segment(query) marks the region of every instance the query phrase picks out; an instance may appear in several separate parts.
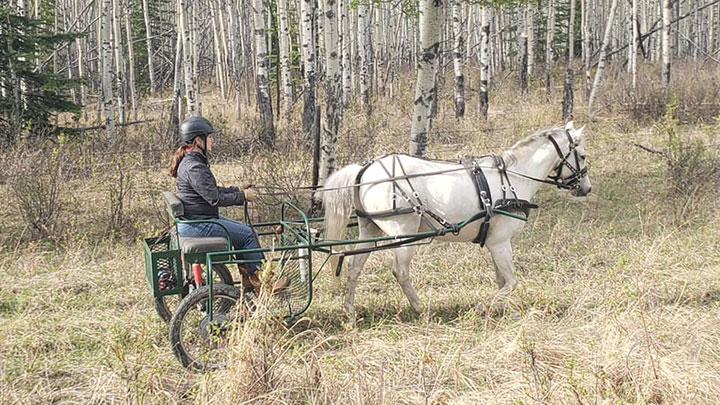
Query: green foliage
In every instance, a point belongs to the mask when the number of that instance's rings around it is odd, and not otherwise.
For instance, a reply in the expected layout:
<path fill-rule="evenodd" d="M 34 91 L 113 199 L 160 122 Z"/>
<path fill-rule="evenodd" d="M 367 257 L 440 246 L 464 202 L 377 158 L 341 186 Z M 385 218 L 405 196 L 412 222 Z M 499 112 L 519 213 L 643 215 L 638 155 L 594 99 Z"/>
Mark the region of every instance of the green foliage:
<path fill-rule="evenodd" d="M 15 9 L 3 4 L 0 8 L 0 80 L 3 96 L 0 96 L 0 120 L 7 126 L 30 123 L 32 127 L 48 127 L 50 117 L 54 114 L 64 112 L 79 112 L 80 107 L 68 99 L 69 90 L 78 86 L 81 81 L 68 79 L 45 68 L 43 63 L 54 50 L 76 39 L 80 33 L 54 33 L 51 25 L 46 21 L 33 19 L 16 14 Z M 10 131 L 4 133 L 5 140 L 13 140 L 14 134 Z"/>
<path fill-rule="evenodd" d="M 700 192 L 708 188 L 716 188 L 720 183 L 720 154 L 716 148 L 710 147 L 700 140 L 683 137 L 678 131 L 678 123 L 673 113 L 677 108 L 677 99 L 667 107 L 666 113 L 659 124 L 660 129 L 667 134 L 667 147 L 665 154 L 669 178 L 671 183 L 671 194 L 680 197 L 694 198 Z"/>

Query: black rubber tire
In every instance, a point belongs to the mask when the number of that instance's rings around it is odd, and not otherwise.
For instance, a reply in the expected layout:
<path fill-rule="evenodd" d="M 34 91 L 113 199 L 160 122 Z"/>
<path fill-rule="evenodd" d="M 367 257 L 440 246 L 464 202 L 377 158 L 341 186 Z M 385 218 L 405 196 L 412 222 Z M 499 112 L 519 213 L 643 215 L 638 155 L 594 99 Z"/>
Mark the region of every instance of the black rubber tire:
<path fill-rule="evenodd" d="M 191 367 L 200 370 L 205 371 L 217 369 L 223 367 L 224 363 L 221 361 L 211 363 L 205 362 L 195 358 L 188 350 L 184 341 L 183 326 L 189 314 L 195 312 L 203 314 L 202 303 L 207 301 L 209 297 L 209 286 L 204 286 L 193 291 L 181 301 L 169 324 L 169 337 L 172 349 L 174 354 L 185 368 Z M 241 304 L 245 302 L 242 291 L 232 285 L 220 284 L 213 284 L 213 299 L 224 299 L 223 303 L 217 311 L 222 313 L 219 316 L 241 310 L 236 308 L 237 304 Z M 187 324 L 188 330 L 193 331 L 197 325 Z M 209 350 L 224 350 L 224 348 L 217 348 Z M 206 345 L 202 341 L 200 345 Z M 228 319 L 229 323 L 233 319 Z M 187 322 L 192 322 L 192 320 L 187 320 Z M 234 304 L 230 305 L 233 300 Z M 198 335 L 191 335 L 195 337 Z"/>
<path fill-rule="evenodd" d="M 162 320 L 166 323 L 170 322 L 172 316 L 180 301 L 190 293 L 189 287 L 185 286 L 182 294 L 178 295 L 155 297 L 153 303 L 155 310 Z M 226 265 L 223 264 L 213 265 L 213 272 L 216 276 L 213 283 L 220 283 L 232 285 L 234 280 Z"/>

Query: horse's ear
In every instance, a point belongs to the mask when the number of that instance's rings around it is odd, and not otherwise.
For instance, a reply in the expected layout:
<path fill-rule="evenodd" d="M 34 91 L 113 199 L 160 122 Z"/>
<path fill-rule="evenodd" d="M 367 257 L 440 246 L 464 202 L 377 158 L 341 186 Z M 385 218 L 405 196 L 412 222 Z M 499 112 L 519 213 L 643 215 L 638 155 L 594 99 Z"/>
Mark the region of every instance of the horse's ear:
<path fill-rule="evenodd" d="M 565 130 L 568 131 L 572 132 L 574 129 L 574 123 L 572 120 L 568 122 L 565 127 Z"/>
<path fill-rule="evenodd" d="M 575 130 L 571 133 L 573 138 L 575 142 L 579 141 L 582 135 L 583 129 L 584 131 L 585 126 L 583 126 L 579 129 Z"/>

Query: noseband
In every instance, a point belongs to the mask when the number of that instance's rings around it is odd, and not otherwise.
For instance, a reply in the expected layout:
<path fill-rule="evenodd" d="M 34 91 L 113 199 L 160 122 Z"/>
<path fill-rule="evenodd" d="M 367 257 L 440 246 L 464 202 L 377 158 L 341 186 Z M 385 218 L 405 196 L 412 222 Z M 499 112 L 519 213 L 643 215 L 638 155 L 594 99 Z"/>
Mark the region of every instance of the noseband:
<path fill-rule="evenodd" d="M 558 188 L 567 189 L 572 189 L 576 190 L 580 189 L 580 182 L 587 174 L 587 167 L 580 169 L 580 161 L 576 147 L 577 145 L 573 140 L 568 131 L 564 131 L 569 141 L 569 148 L 567 153 L 563 154 L 559 145 L 552 135 L 549 135 L 549 139 L 555 148 L 558 155 L 561 159 L 561 161 L 555 169 L 555 175 L 547 176 L 551 180 L 551 184 L 555 184 Z M 571 175 L 563 178 L 561 175 L 563 167 L 567 167 L 571 171 Z M 572 155 L 574 155 L 575 167 L 570 163 L 568 159 Z"/>

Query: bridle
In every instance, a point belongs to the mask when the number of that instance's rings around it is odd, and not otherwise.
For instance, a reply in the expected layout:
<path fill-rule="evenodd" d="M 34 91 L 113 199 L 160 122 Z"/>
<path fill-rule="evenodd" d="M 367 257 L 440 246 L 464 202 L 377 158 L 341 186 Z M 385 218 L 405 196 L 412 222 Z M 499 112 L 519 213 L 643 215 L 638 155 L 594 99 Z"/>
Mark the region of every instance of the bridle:
<path fill-rule="evenodd" d="M 587 176 L 587 166 L 581 169 L 580 166 L 580 161 L 577 149 L 577 144 L 572 138 L 568 131 L 564 131 L 569 141 L 569 148 L 567 154 L 563 155 L 561 150 L 557 142 L 552 135 L 549 135 L 549 139 L 555 148 L 558 155 L 561 159 L 561 161 L 555 169 L 556 173 L 554 176 L 548 176 L 558 188 L 580 190 L 580 183 L 583 178 Z M 561 177 L 563 167 L 567 167 L 571 171 L 571 175 L 567 177 Z M 574 166 L 567 160 L 572 155 L 574 156 L 575 166 Z"/>
<path fill-rule="evenodd" d="M 537 178 L 509 170 L 507 171 L 519 176 L 536 181 L 557 186 L 558 188 L 572 190 L 579 190 L 581 180 L 586 177 L 588 172 L 587 167 L 580 168 L 580 160 L 577 149 L 577 144 L 569 133 L 566 129 L 565 133 L 568 139 L 569 145 L 568 153 L 564 154 L 552 134 L 548 136 L 556 151 L 561 160 L 559 164 L 554 168 L 555 174 L 547 176 L 549 180 Z M 564 167 L 566 167 L 571 171 L 571 175 L 563 178 L 561 174 Z M 574 156 L 575 165 L 573 167 L 568 158 Z"/>

